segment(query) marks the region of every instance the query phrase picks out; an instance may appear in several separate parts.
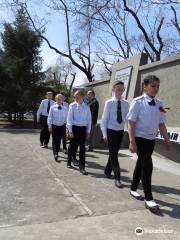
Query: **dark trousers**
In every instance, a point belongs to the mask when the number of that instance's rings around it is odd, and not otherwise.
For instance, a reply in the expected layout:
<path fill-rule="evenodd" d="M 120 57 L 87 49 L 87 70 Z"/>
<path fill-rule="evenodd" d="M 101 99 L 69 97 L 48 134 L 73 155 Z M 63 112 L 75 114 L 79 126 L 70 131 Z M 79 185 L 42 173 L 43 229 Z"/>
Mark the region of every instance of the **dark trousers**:
<path fill-rule="evenodd" d="M 64 124 L 63 127 L 64 127 L 63 138 L 62 137 L 63 145 L 63 149 L 66 150 L 67 149 L 66 142 L 66 124 Z"/>
<path fill-rule="evenodd" d="M 120 146 L 122 139 L 124 131 L 123 130 L 119 131 L 116 131 L 111 129 L 107 129 L 108 149 L 109 147 L 109 156 L 107 164 L 105 168 L 105 174 L 110 175 L 113 169 L 115 180 L 120 180 L 120 168 L 118 160 L 118 152 L 120 148 Z"/>
<path fill-rule="evenodd" d="M 93 124 L 92 123 L 91 128 L 90 135 L 88 140 L 87 141 L 87 146 L 88 148 L 93 150 L 94 146 L 93 142 L 94 140 L 94 139 L 95 125 Z"/>
<path fill-rule="evenodd" d="M 70 143 L 68 149 L 68 164 L 72 164 L 71 163 L 72 158 L 76 155 L 76 152 L 79 145 L 79 167 L 80 169 L 84 169 L 85 167 L 85 150 L 86 132 L 87 131 L 86 127 L 72 126 L 72 131 L 74 136 L 75 137 L 70 139 Z"/>
<path fill-rule="evenodd" d="M 58 154 L 58 153 L 60 150 L 61 139 L 63 138 L 64 130 L 64 126 L 60 126 L 52 125 L 52 140 L 53 154 Z"/>
<path fill-rule="evenodd" d="M 145 200 L 147 200 L 148 201 L 153 199 L 151 187 L 151 181 L 153 166 L 151 155 L 152 155 L 155 145 L 155 140 L 150 140 L 138 137 L 136 137 L 137 151 L 138 158 L 136 164 L 133 175 L 133 180 L 131 186 L 131 190 L 136 191 L 138 187 L 140 180 L 142 181 L 143 190 L 145 195 Z"/>
<path fill-rule="evenodd" d="M 41 145 L 48 145 L 50 137 L 50 134 L 48 130 L 47 120 L 47 116 L 45 116 L 41 115 L 40 119 L 41 123 L 41 128 L 40 137 L 40 141 Z"/>

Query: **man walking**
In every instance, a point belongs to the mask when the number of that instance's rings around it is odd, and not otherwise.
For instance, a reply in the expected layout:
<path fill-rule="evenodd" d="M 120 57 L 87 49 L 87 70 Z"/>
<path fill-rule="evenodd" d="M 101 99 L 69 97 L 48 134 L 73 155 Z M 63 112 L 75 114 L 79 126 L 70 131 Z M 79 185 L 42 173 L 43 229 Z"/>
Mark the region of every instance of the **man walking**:
<path fill-rule="evenodd" d="M 52 92 L 48 92 L 46 93 L 47 99 L 42 100 L 38 110 L 37 113 L 37 122 L 41 122 L 40 142 L 42 148 L 48 148 L 48 145 L 50 137 L 50 132 L 48 130 L 47 120 L 50 108 L 55 102 L 51 99 L 53 98 L 53 94 Z"/>
<path fill-rule="evenodd" d="M 109 178 L 111 178 L 111 173 L 113 169 L 115 181 L 115 186 L 119 188 L 123 187 L 123 186 L 120 180 L 121 176 L 120 175 L 120 168 L 118 160 L 118 153 L 123 136 L 124 132 L 124 126 L 126 121 L 126 117 L 129 109 L 129 105 L 127 101 L 122 98 L 122 95 L 125 89 L 124 87 L 124 83 L 120 81 L 115 81 L 113 85 L 114 97 L 113 97 L 105 102 L 104 110 L 101 121 L 101 128 L 103 135 L 103 137 L 104 141 L 108 143 L 109 152 L 109 156 L 107 164 L 104 171 L 105 175 Z"/>
<path fill-rule="evenodd" d="M 89 90 L 87 93 L 87 103 L 90 109 L 92 118 L 92 122 L 90 135 L 88 140 L 87 141 L 87 146 L 86 150 L 90 152 L 93 151 L 94 144 L 93 140 L 94 142 L 94 135 L 95 125 L 97 124 L 98 112 L 99 108 L 99 104 L 96 98 L 95 97 L 95 92 L 93 90 Z"/>

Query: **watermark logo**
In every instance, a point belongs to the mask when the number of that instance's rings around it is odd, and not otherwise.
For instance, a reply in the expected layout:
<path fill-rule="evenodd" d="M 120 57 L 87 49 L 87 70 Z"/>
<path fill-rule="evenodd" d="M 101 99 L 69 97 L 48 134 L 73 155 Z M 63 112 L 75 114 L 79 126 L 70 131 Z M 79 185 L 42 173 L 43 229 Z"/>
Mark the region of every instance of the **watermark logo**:
<path fill-rule="evenodd" d="M 143 229 L 141 227 L 137 227 L 135 230 L 135 234 L 138 235 L 142 235 L 143 233 Z"/>
<path fill-rule="evenodd" d="M 151 234 L 172 234 L 175 232 L 171 229 L 167 229 L 169 228 L 165 226 L 161 226 L 163 227 L 155 229 L 151 228 L 148 228 L 136 227 L 135 232 L 136 235 Z"/>

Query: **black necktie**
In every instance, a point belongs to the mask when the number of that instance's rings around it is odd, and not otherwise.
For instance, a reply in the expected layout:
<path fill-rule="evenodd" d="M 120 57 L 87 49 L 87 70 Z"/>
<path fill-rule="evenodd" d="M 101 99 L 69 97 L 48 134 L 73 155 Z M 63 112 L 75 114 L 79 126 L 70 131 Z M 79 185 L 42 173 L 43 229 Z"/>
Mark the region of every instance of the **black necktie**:
<path fill-rule="evenodd" d="M 59 105 L 58 108 L 60 110 L 63 108 Z"/>
<path fill-rule="evenodd" d="M 121 102 L 122 101 L 118 100 L 117 105 L 117 122 L 120 124 L 122 122 L 122 118 L 121 107 Z"/>
<path fill-rule="evenodd" d="M 50 101 L 48 101 L 47 112 L 48 113 L 49 113 L 50 107 Z"/>
<path fill-rule="evenodd" d="M 149 102 L 147 103 L 151 106 L 155 106 L 156 104 L 154 99 L 153 99 Z"/>

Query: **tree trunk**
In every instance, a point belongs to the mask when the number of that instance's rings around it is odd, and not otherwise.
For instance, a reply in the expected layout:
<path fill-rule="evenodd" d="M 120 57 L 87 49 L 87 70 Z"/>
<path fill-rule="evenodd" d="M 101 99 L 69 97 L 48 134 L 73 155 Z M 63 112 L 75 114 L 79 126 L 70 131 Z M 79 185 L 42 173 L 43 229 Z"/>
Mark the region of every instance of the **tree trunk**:
<path fill-rule="evenodd" d="M 8 120 L 12 122 L 12 113 L 8 111 Z"/>
<path fill-rule="evenodd" d="M 14 115 L 14 119 L 13 120 L 15 124 L 17 120 L 17 113 L 15 111 Z"/>

